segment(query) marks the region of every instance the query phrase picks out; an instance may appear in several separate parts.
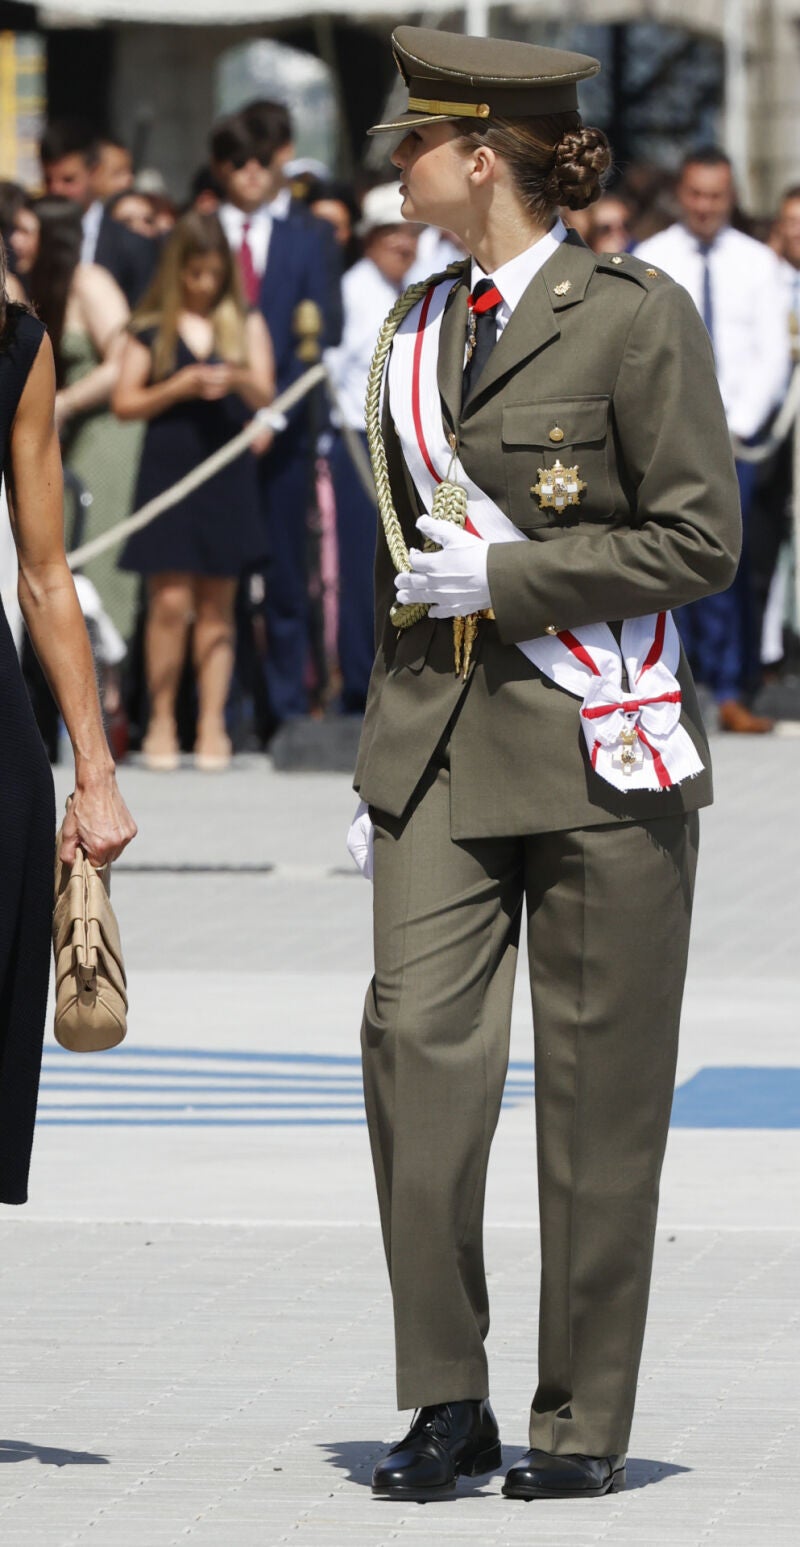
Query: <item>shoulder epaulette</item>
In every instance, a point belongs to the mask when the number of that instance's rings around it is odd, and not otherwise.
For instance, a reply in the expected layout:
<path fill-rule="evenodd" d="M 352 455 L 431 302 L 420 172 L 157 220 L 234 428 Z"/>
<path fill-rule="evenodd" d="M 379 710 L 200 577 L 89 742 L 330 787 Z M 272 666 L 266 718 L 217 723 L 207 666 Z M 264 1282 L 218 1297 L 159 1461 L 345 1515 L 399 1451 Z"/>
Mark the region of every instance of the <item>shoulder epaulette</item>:
<path fill-rule="evenodd" d="M 600 254 L 596 260 L 596 269 L 602 272 L 621 276 L 638 284 L 646 290 L 654 289 L 660 285 L 674 283 L 663 270 L 629 253 L 619 253 L 617 254 Z"/>

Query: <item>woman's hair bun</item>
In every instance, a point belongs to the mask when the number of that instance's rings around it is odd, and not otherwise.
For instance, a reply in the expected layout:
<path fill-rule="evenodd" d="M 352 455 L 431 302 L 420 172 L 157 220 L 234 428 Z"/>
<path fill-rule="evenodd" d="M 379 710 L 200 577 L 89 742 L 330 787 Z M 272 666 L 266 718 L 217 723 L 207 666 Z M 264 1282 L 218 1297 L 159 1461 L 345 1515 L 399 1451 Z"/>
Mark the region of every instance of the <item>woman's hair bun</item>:
<path fill-rule="evenodd" d="M 612 156 L 608 140 L 602 130 L 592 127 L 583 126 L 567 130 L 556 145 L 554 165 L 547 183 L 546 193 L 553 203 L 573 209 L 583 209 L 600 195 L 602 178 L 611 166 Z"/>

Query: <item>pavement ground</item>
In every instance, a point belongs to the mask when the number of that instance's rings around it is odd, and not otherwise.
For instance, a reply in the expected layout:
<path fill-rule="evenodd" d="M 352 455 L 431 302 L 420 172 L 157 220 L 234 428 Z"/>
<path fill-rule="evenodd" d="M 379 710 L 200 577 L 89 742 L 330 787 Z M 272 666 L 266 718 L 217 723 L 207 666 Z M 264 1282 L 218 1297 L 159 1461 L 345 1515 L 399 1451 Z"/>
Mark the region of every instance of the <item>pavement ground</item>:
<path fill-rule="evenodd" d="M 114 891 L 130 972 L 129 1040 L 112 1053 L 82 1059 L 59 1050 L 49 1031 L 29 1205 L 0 1211 L 3 1367 L 0 1439 L 1 1547 L 195 1547 L 393 1547 L 397 1543 L 623 1547 L 750 1547 L 796 1541 L 793 1476 L 797 1457 L 800 1229 L 796 1200 L 800 1118 L 797 784 L 800 740 L 715 738 L 717 805 L 704 815 L 696 916 L 673 1124 L 664 1177 L 652 1300 L 625 1493 L 598 1500 L 524 1505 L 501 1499 L 502 1474 L 459 1485 L 455 1499 L 429 1507 L 372 1501 L 370 1467 L 405 1425 L 394 1409 L 391 1315 L 360 1090 L 357 1030 L 371 956 L 370 889 L 352 869 L 342 841 L 355 802 L 345 775 L 277 775 L 263 758 L 240 758 L 228 775 L 123 773 L 123 787 L 142 831 L 115 871 Z M 536 1362 L 537 1240 L 530 1014 L 523 962 L 515 1001 L 511 1069 L 490 1172 L 486 1235 L 493 1319 L 488 1348 L 506 1465 L 523 1451 Z"/>

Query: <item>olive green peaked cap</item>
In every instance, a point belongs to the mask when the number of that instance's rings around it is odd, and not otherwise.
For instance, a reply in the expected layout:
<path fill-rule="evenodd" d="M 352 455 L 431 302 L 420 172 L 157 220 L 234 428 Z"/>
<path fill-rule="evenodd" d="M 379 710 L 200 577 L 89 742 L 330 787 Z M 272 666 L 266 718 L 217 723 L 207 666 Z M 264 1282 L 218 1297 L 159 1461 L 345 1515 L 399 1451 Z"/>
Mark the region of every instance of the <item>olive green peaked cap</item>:
<path fill-rule="evenodd" d="M 591 56 L 507 40 L 469 36 L 428 28 L 399 26 L 392 35 L 393 51 L 397 67 L 409 90 L 407 110 L 391 122 L 374 126 L 369 133 L 398 132 L 415 125 L 472 116 L 481 121 L 494 117 L 524 117 L 578 110 L 577 83 L 598 73 L 601 64 Z"/>

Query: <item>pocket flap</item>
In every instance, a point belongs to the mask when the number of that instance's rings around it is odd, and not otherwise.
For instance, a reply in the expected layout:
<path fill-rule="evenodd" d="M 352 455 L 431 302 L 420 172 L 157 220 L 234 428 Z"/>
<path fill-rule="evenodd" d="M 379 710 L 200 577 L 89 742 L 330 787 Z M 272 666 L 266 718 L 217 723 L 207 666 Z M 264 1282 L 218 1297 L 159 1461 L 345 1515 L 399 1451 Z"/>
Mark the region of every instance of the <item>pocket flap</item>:
<path fill-rule="evenodd" d="M 557 455 L 559 445 L 570 446 L 604 440 L 606 435 L 610 397 L 598 396 L 547 401 L 528 405 L 521 404 L 507 405 L 502 410 L 502 439 L 505 444 L 551 449 Z M 562 438 L 554 440 L 550 432 L 558 427 L 563 433 Z"/>

